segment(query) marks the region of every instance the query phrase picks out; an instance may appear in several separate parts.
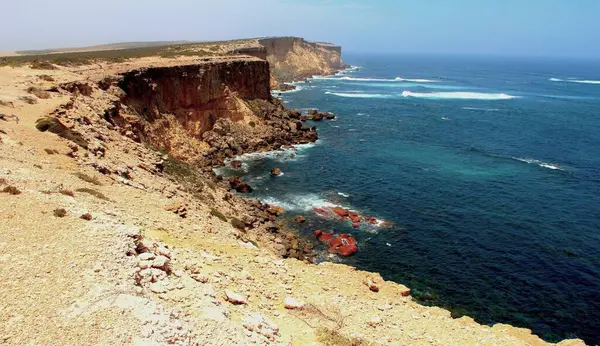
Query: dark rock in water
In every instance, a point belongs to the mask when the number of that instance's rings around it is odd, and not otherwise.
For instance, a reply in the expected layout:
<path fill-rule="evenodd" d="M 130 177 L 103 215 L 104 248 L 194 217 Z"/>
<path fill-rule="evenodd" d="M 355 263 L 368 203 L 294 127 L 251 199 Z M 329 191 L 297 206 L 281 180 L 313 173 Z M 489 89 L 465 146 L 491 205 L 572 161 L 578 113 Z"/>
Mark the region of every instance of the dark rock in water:
<path fill-rule="evenodd" d="M 284 91 L 289 91 L 297 89 L 295 85 L 285 84 L 280 84 L 279 86 L 279 90 Z"/>
<path fill-rule="evenodd" d="M 307 113 L 309 114 L 307 115 L 311 115 L 313 116 L 319 113 L 318 112 L 316 109 L 309 109 Z"/>
<path fill-rule="evenodd" d="M 325 112 L 327 113 L 323 113 L 323 115 L 326 119 L 331 120 L 335 118 L 335 114 L 334 114 L 330 112 Z"/>
<path fill-rule="evenodd" d="M 277 206 L 270 206 L 267 208 L 267 212 L 272 215 L 278 216 L 283 214 L 284 212 L 285 214 L 285 209 L 281 207 Z"/>
<path fill-rule="evenodd" d="M 321 121 L 323 118 L 323 113 L 317 113 L 313 115 L 312 116 L 312 120 L 315 121 Z"/>
<path fill-rule="evenodd" d="M 242 167 L 242 162 L 238 160 L 233 160 L 235 161 L 231 161 L 231 166 L 234 168 L 238 168 Z"/>
<path fill-rule="evenodd" d="M 288 116 L 292 119 L 300 119 L 302 115 L 300 111 L 296 110 L 291 110 L 288 112 Z"/>
<path fill-rule="evenodd" d="M 240 193 L 249 193 L 253 191 L 252 187 L 246 183 L 239 177 L 233 177 L 229 179 L 229 181 L 230 187 Z"/>
<path fill-rule="evenodd" d="M 304 217 L 302 216 L 297 216 L 295 219 L 296 222 L 300 223 L 304 223 L 306 221 Z"/>
<path fill-rule="evenodd" d="M 270 174 L 273 176 L 277 176 L 281 175 L 281 170 L 278 168 L 273 168 L 272 170 L 271 168 Z"/>
<path fill-rule="evenodd" d="M 302 115 L 300 118 L 301 121 L 305 121 L 309 120 L 309 117 L 305 115 Z"/>

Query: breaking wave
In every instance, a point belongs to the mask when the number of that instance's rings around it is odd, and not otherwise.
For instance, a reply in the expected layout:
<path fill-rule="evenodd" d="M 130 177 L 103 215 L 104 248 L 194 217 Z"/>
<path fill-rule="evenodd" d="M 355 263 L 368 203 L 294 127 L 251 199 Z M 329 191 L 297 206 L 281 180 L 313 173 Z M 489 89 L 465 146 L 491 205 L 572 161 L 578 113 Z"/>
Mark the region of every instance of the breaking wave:
<path fill-rule="evenodd" d="M 318 80 L 330 80 L 349 81 L 353 81 L 376 82 L 403 82 L 426 83 L 434 83 L 438 82 L 437 80 L 421 79 L 411 79 L 399 77 L 393 78 L 375 78 L 353 77 L 346 76 L 342 77 L 338 77 L 342 74 L 337 74 L 333 76 L 314 76 L 311 78 Z"/>
<path fill-rule="evenodd" d="M 549 81 L 558 82 L 567 82 L 571 83 L 588 84 L 593 84 L 600 85 L 600 80 L 582 80 L 568 79 L 550 78 Z"/>
<path fill-rule="evenodd" d="M 481 111 L 485 111 L 492 112 L 499 111 L 499 109 L 493 108 L 486 108 L 468 107 L 464 107 L 461 109 L 466 110 Z"/>
<path fill-rule="evenodd" d="M 311 148 L 318 144 L 321 141 L 317 140 L 317 142 L 302 144 L 295 145 L 290 148 L 285 148 L 281 150 L 268 151 L 262 152 L 247 153 L 240 156 L 235 157 L 235 161 L 236 160 L 242 161 L 243 166 L 245 162 L 255 161 L 269 158 L 274 159 L 280 161 L 286 161 L 295 159 L 301 157 L 302 152 L 307 149 Z M 294 158 L 291 158 L 291 154 L 294 154 Z"/>
<path fill-rule="evenodd" d="M 327 207 L 338 207 L 339 205 L 330 202 L 325 200 L 319 196 L 315 194 L 307 194 L 305 195 L 287 195 L 280 199 L 270 196 L 263 199 L 262 198 L 262 202 L 265 203 L 278 206 L 284 208 L 285 210 L 304 211 L 310 211 L 314 207 L 320 208 Z"/>
<path fill-rule="evenodd" d="M 398 81 L 403 81 L 421 83 L 434 83 L 438 82 L 437 80 L 421 79 L 412 79 L 408 78 L 396 77 L 395 80 Z"/>
<path fill-rule="evenodd" d="M 339 93 L 326 91 L 325 94 L 329 94 L 341 97 L 352 98 L 389 98 L 393 96 L 393 95 L 380 94 L 360 93 Z"/>
<path fill-rule="evenodd" d="M 517 98 L 517 96 L 514 96 L 503 93 L 486 93 L 464 92 L 440 92 L 424 93 L 405 91 L 402 94 L 403 97 L 409 97 L 431 99 L 463 99 L 486 100 L 505 100 Z"/>
<path fill-rule="evenodd" d="M 564 169 L 557 165 L 552 163 L 549 163 L 534 159 L 526 158 L 511 157 L 515 160 L 523 162 L 530 164 L 535 164 L 543 168 L 547 168 L 547 169 L 564 171 Z"/>

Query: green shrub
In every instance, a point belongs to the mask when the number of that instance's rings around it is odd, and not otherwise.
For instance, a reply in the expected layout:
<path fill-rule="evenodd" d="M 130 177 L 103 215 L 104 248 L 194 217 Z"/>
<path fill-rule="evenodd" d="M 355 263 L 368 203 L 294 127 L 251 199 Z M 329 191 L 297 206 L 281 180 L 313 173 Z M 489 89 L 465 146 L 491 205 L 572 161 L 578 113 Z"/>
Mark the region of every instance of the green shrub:
<path fill-rule="evenodd" d="M 35 60 L 31 63 L 31 67 L 32 69 L 49 70 L 56 70 L 57 68 L 51 63 L 47 61 Z"/>
<path fill-rule="evenodd" d="M 222 221 L 225 222 L 227 222 L 227 219 L 225 215 L 224 215 L 219 211 L 213 208 L 211 208 L 211 210 L 210 214 L 218 218 Z"/>
<path fill-rule="evenodd" d="M 78 172 L 74 173 L 74 175 L 80 179 L 89 183 L 94 184 L 92 185 L 102 186 L 102 184 L 98 179 L 97 177 L 92 177 L 84 173 Z"/>
<path fill-rule="evenodd" d="M 75 131 L 68 128 L 59 121 L 58 119 L 50 117 L 39 118 L 36 122 L 36 127 L 39 131 L 43 132 L 48 131 L 56 134 L 61 137 L 74 142 L 80 146 L 87 149 L 88 143 L 81 134 Z"/>
<path fill-rule="evenodd" d="M 105 195 L 98 191 L 93 189 L 87 188 L 79 188 L 75 191 L 89 194 L 97 198 L 104 200 L 109 200 Z"/>

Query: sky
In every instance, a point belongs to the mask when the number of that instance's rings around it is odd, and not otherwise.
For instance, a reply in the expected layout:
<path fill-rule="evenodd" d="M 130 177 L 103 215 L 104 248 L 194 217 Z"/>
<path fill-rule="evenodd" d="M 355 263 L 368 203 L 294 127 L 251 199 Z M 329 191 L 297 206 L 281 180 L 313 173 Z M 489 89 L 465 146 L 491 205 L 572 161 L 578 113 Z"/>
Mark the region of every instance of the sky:
<path fill-rule="evenodd" d="M 183 40 L 197 41 L 270 36 L 300 36 L 309 40 L 328 41 L 341 45 L 346 52 L 380 52 L 432 54 L 543 56 L 600 58 L 600 0 L 209 0 L 5 0 L 2 6 L 3 15 L 0 21 L 0 51 L 74 47 L 120 42 Z"/>

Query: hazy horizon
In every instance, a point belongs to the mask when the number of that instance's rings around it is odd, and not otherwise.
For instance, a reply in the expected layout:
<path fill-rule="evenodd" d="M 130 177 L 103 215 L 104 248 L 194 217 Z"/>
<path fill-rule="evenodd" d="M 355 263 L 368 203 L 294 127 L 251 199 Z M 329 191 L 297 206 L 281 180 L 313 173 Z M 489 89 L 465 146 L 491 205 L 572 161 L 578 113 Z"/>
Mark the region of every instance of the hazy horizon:
<path fill-rule="evenodd" d="M 128 42 L 177 41 L 209 41 L 268 36 L 298 36 L 313 41 L 328 41 L 342 46 L 346 53 L 373 53 L 377 52 L 436 55 L 465 55 L 600 58 L 600 37 L 594 33 L 600 32 L 600 23 L 595 17 L 600 11 L 600 1 L 581 0 L 576 4 L 555 0 L 532 0 L 525 3 L 516 0 L 492 1 L 458 0 L 451 3 L 439 0 L 418 3 L 411 1 L 379 1 L 309 0 L 300 2 L 289 0 L 258 0 L 250 3 L 240 0 L 225 0 L 218 3 L 197 2 L 189 0 L 176 0 L 168 3 L 133 0 L 125 3 L 113 0 L 83 5 L 76 0 L 57 0 L 50 3 L 42 3 L 37 0 L 25 0 L 4 4 L 5 13 L 11 13 L 0 24 L 1 31 L 13 34 L 0 40 L 0 51 L 13 51 L 79 47 Z"/>

